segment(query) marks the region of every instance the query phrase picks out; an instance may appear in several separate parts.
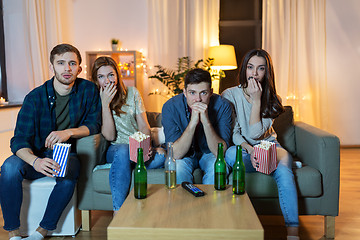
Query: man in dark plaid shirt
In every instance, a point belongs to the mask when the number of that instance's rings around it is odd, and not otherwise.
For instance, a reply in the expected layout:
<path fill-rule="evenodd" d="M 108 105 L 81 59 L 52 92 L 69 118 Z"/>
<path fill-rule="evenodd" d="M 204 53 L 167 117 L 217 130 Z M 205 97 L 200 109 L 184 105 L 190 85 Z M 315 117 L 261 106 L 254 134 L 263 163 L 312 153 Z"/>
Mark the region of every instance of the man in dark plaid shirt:
<path fill-rule="evenodd" d="M 52 177 L 56 174 L 55 170 L 59 171 L 61 166 L 52 159 L 52 149 L 56 143 L 72 143 L 72 151 L 75 150 L 75 139 L 98 133 L 101 126 L 101 103 L 96 85 L 88 81 L 77 77 L 81 70 L 81 57 L 79 51 L 74 47 L 68 44 L 61 44 L 54 47 L 50 56 L 51 67 L 55 76 L 30 92 L 25 98 L 17 120 L 14 136 L 11 140 L 11 149 L 14 154 L 5 161 L 1 168 L 0 185 L 0 198 L 4 221 L 4 229 L 9 231 L 9 239 L 14 240 L 21 239 L 19 232 L 20 222 L 19 218 L 22 199 L 22 179 L 35 179 L 47 176 Z M 49 198 L 45 213 L 36 231 L 26 239 L 34 240 L 43 239 L 48 231 L 55 230 L 58 221 L 62 213 L 72 196 L 80 170 L 80 164 L 74 152 L 69 154 L 66 177 L 56 177 L 56 184 Z"/>

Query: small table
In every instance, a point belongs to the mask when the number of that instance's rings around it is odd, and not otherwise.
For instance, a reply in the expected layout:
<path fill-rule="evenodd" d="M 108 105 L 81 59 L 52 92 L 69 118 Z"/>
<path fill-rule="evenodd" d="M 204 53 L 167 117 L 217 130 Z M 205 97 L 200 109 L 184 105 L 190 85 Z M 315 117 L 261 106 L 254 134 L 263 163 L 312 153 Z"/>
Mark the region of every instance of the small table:
<path fill-rule="evenodd" d="M 148 195 L 146 199 L 139 200 L 135 198 L 132 190 L 121 208 L 108 227 L 108 240 L 127 239 L 153 239 L 160 240 L 179 239 L 183 240 L 190 239 L 204 239 L 209 240 L 214 239 L 248 239 L 264 239 L 264 231 L 253 207 L 246 193 L 243 195 L 234 195 L 230 185 L 223 191 L 219 191 L 215 190 L 213 185 L 196 185 L 205 192 L 205 196 L 199 197 L 195 197 L 178 185 L 175 189 L 167 189 L 164 185 L 156 184 L 150 184 L 148 187 Z"/>

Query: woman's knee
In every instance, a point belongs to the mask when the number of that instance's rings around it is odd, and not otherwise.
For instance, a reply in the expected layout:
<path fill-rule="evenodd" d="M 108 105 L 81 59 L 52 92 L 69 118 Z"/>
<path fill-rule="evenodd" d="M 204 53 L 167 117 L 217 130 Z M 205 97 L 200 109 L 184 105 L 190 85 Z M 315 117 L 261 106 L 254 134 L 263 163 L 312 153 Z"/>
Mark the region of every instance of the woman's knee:
<path fill-rule="evenodd" d="M 108 163 L 119 162 L 127 162 L 130 160 L 129 157 L 129 145 L 127 144 L 115 144 L 110 146 L 107 153 L 106 160 Z"/>
<path fill-rule="evenodd" d="M 292 158 L 291 154 L 284 149 L 282 148 L 277 148 L 277 157 L 278 163 L 284 165 L 286 167 L 291 169 L 293 159 Z"/>
<path fill-rule="evenodd" d="M 282 184 L 285 185 L 293 184 L 294 180 L 294 175 L 291 169 L 286 166 L 282 164 L 278 164 L 277 168 L 274 173 L 274 177 L 277 182 Z"/>

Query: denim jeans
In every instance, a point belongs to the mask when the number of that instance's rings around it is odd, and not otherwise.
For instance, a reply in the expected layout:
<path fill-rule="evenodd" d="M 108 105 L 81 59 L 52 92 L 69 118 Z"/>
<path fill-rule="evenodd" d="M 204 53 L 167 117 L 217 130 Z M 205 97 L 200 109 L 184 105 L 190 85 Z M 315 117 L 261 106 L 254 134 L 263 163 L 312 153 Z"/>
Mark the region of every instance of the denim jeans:
<path fill-rule="evenodd" d="M 176 178 L 177 184 L 181 184 L 183 182 L 188 182 L 193 183 L 193 173 L 196 168 L 200 167 L 200 169 L 204 171 L 204 175 L 202 181 L 203 184 L 214 184 L 214 165 L 216 160 L 216 156 L 211 152 L 209 153 L 205 153 L 203 154 L 197 153 L 192 156 L 181 159 L 176 160 Z"/>
<path fill-rule="evenodd" d="M 277 168 L 274 172 L 270 174 L 276 182 L 278 189 L 279 200 L 281 209 L 284 217 L 285 223 L 287 227 L 299 227 L 298 209 L 298 205 L 297 192 L 295 184 L 294 177 L 292 170 L 292 158 L 289 153 L 288 162 L 280 161 Z M 250 155 L 243 148 L 242 153 L 243 160 L 247 173 L 256 172 L 256 171 L 251 162 Z M 227 163 L 232 167 L 234 163 L 236 158 L 236 146 L 231 146 L 226 152 L 225 159 Z M 278 142 L 275 143 L 278 148 L 282 148 Z"/>
<path fill-rule="evenodd" d="M 106 156 L 106 161 L 111 164 L 112 162 L 109 175 L 109 181 L 112 195 L 113 209 L 115 211 L 119 210 L 126 198 L 128 194 L 130 188 L 131 180 L 131 173 L 132 169 L 136 164 L 130 160 L 129 148 L 129 144 L 113 144 L 109 146 Z M 164 167 L 165 155 L 156 153 L 152 158 L 145 162 L 146 169 L 151 169 L 160 168 Z"/>
<path fill-rule="evenodd" d="M 44 177 L 48 177 L 41 173 L 37 172 L 33 167 L 15 155 L 13 155 L 6 159 L 1 168 L 0 185 L 0 199 L 4 221 L 4 229 L 7 231 L 12 231 L 18 229 L 20 226 L 20 220 L 19 218 L 23 195 L 22 184 L 23 179 L 33 180 Z M 69 156 L 66 177 L 56 177 L 56 184 L 50 195 L 43 218 L 39 225 L 41 227 L 49 231 L 55 230 L 58 221 L 63 211 L 72 197 L 79 173 L 80 169 L 80 163 L 75 153 L 70 153 Z M 52 158 L 52 150 L 44 154 L 49 158 Z"/>

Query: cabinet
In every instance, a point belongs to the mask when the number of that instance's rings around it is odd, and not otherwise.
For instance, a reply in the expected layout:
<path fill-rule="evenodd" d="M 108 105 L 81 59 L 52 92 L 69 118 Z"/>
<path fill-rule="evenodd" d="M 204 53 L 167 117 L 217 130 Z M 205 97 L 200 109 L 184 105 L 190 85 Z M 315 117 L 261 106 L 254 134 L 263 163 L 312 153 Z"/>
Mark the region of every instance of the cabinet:
<path fill-rule="evenodd" d="M 135 86 L 139 91 L 142 95 L 144 91 L 143 81 L 144 75 L 144 70 L 143 65 L 142 56 L 141 52 L 135 51 L 86 51 L 86 60 L 87 68 L 86 75 L 87 79 L 91 79 L 91 73 L 94 61 L 101 56 L 107 56 L 113 58 L 118 65 L 119 69 L 120 76 L 122 80 L 126 86 Z"/>

